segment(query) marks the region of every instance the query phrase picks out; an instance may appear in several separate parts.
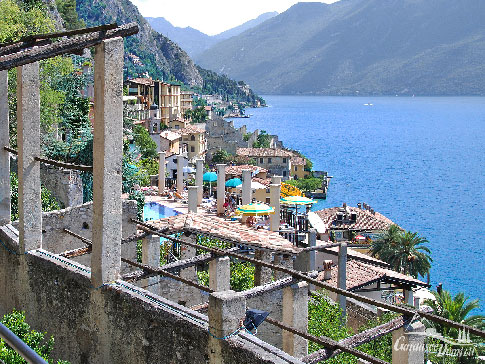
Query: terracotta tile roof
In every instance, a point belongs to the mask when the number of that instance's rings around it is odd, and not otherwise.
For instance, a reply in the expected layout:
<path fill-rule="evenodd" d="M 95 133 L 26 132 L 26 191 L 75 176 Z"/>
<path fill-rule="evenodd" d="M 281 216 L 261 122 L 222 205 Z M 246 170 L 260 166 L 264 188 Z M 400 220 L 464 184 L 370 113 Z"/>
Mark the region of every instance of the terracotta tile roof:
<path fill-rule="evenodd" d="M 292 157 L 295 155 L 291 152 L 283 149 L 277 148 L 238 148 L 236 154 L 241 156 L 256 157 Z"/>
<path fill-rule="evenodd" d="M 302 250 L 293 246 L 291 242 L 281 236 L 277 233 L 266 230 L 258 230 L 245 226 L 238 222 L 230 222 L 218 217 L 202 214 L 189 213 L 148 222 L 159 229 L 168 228 L 169 233 L 173 233 L 183 231 L 187 231 L 243 245 L 275 251 L 293 254 Z"/>
<path fill-rule="evenodd" d="M 340 207 L 329 208 L 321 210 L 315 212 L 325 225 L 327 229 L 346 230 L 387 230 L 390 226 L 394 224 L 392 221 L 383 215 L 377 212 L 372 213 L 371 211 L 365 210 L 355 207 L 347 206 L 346 208 Z M 341 212 L 347 214 L 348 218 L 344 218 L 342 222 L 337 222 L 337 213 Z M 355 222 L 350 220 L 350 214 L 355 213 L 357 217 Z"/>
<path fill-rule="evenodd" d="M 306 165 L 306 160 L 304 158 L 300 157 L 291 157 L 291 164 L 294 165 Z"/>
<path fill-rule="evenodd" d="M 270 186 L 271 182 L 271 178 L 261 179 L 263 178 L 254 177 L 253 176 L 252 181 L 260 183 L 265 186 L 268 187 Z"/>
<path fill-rule="evenodd" d="M 176 131 L 182 135 L 186 135 L 203 133 L 206 131 L 194 125 L 188 125 L 184 128 Z"/>
<path fill-rule="evenodd" d="M 346 284 L 347 290 L 354 291 L 379 281 L 384 282 L 392 282 L 404 284 L 406 285 L 428 287 L 427 284 L 410 276 L 405 275 L 385 268 L 375 266 L 354 260 L 348 260 L 346 268 L 347 279 Z M 337 288 L 337 279 L 338 271 L 337 266 L 333 266 L 331 273 L 331 279 L 326 282 Z M 323 279 L 323 271 L 319 275 L 319 280 Z"/>
<path fill-rule="evenodd" d="M 242 170 L 249 169 L 254 174 L 263 173 L 267 173 L 267 170 L 263 168 L 257 166 L 251 165 L 246 165 L 240 165 L 226 166 L 225 171 L 226 174 L 231 175 L 238 176 L 242 176 Z"/>
<path fill-rule="evenodd" d="M 152 86 L 154 85 L 154 81 L 152 79 L 146 78 L 132 78 L 134 79 L 129 79 L 128 82 L 136 83 L 139 84 L 143 85 Z"/>

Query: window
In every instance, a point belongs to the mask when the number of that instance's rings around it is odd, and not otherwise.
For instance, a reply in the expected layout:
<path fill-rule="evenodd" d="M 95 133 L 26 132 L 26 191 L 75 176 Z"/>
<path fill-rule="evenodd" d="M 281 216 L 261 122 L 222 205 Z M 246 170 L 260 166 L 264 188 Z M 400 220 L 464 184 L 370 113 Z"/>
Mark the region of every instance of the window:
<path fill-rule="evenodd" d="M 191 146 L 191 152 L 195 152 L 195 147 L 193 146 Z"/>
<path fill-rule="evenodd" d="M 267 188 L 266 191 L 266 193 L 270 193 L 270 188 Z"/>
<path fill-rule="evenodd" d="M 268 158 L 268 164 L 271 164 L 272 162 L 272 158 Z"/>
<path fill-rule="evenodd" d="M 295 173 L 297 170 L 298 172 L 298 167 L 296 165 L 294 168 Z"/>
<path fill-rule="evenodd" d="M 260 158 L 260 162 L 262 165 L 263 161 L 263 158 Z"/>
<path fill-rule="evenodd" d="M 180 126 L 179 125 L 175 125 L 175 129 L 180 129 Z"/>
<path fill-rule="evenodd" d="M 283 158 L 283 163 L 287 163 L 287 158 Z"/>
<path fill-rule="evenodd" d="M 269 197 L 266 197 L 266 203 L 269 204 L 271 202 Z"/>
<path fill-rule="evenodd" d="M 191 135 L 191 139 L 190 137 L 191 141 L 195 141 L 195 135 Z"/>
<path fill-rule="evenodd" d="M 282 177 L 286 177 L 287 173 L 286 171 L 283 171 L 282 175 L 284 176 Z"/>

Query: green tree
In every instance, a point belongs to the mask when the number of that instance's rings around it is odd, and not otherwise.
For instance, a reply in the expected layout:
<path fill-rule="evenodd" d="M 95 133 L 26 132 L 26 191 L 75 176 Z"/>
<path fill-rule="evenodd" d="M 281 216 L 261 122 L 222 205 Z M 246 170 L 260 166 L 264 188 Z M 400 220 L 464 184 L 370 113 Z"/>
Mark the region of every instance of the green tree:
<path fill-rule="evenodd" d="M 204 107 L 203 106 L 199 106 L 192 110 L 191 113 L 192 123 L 202 123 L 206 121 L 207 119 L 207 112 L 206 112 Z"/>
<path fill-rule="evenodd" d="M 221 163 L 225 163 L 229 162 L 232 158 L 233 156 L 229 153 L 226 151 L 221 149 L 214 153 L 212 159 L 212 163 L 215 164 Z"/>
<path fill-rule="evenodd" d="M 253 144 L 253 148 L 268 148 L 270 147 L 271 137 L 265 130 L 260 130 L 262 131 L 258 134 L 257 139 Z"/>
<path fill-rule="evenodd" d="M 133 134 L 135 143 L 138 147 L 142 158 L 158 158 L 157 151 L 157 144 L 153 141 L 148 132 L 143 126 L 135 125 L 133 130 Z"/>
<path fill-rule="evenodd" d="M 45 336 L 46 334 L 31 329 L 29 324 L 25 320 L 25 313 L 15 310 L 11 313 L 6 315 L 2 318 L 1 322 L 30 347 L 39 354 L 42 358 L 50 363 L 54 363 L 54 360 L 50 358 L 51 353 L 54 348 L 54 338 L 50 337 L 48 340 Z M 27 362 L 9 346 L 4 341 L 0 339 L 0 362 L 2 361 L 7 364 L 23 364 Z M 68 362 L 59 360 L 56 364 L 69 364 Z"/>
<path fill-rule="evenodd" d="M 286 181 L 287 184 L 291 184 L 299 189 L 304 192 L 309 192 L 314 191 L 322 187 L 322 180 L 319 178 L 310 177 L 312 178 L 307 178 L 294 180 L 290 180 Z"/>
<path fill-rule="evenodd" d="M 419 275 L 423 276 L 427 274 L 431 267 L 432 259 L 430 255 L 430 249 L 423 244 L 429 243 L 427 239 L 418 235 L 418 233 L 409 231 L 405 232 L 401 231 L 397 225 L 392 225 L 380 240 L 378 239 L 372 242 L 371 251 L 372 256 L 376 256 L 380 259 L 390 264 L 394 270 L 416 277 Z"/>
<path fill-rule="evenodd" d="M 64 27 L 68 30 L 72 30 L 81 28 L 85 27 L 84 21 L 79 19 L 76 9 L 76 0 L 56 0 L 56 6 L 63 20 Z"/>

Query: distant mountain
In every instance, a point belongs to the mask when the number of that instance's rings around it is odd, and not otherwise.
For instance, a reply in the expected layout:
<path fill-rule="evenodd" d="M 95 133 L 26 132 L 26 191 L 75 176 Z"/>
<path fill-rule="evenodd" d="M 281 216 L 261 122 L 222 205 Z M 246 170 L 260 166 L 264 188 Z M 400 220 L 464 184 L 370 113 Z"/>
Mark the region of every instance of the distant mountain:
<path fill-rule="evenodd" d="M 122 24 L 133 22 L 138 23 L 140 30 L 138 34 L 125 39 L 125 77 L 141 74 L 147 72 L 154 78 L 166 80 L 176 79 L 192 86 L 202 86 L 203 80 L 192 60 L 178 45 L 155 31 L 141 15 L 136 7 L 128 0 L 76 0 L 76 9 L 80 17 L 85 21 L 87 26 L 92 26 L 115 22 Z"/>
<path fill-rule="evenodd" d="M 216 38 L 222 40 L 230 38 L 238 35 L 249 29 L 253 28 L 266 21 L 267 20 L 272 18 L 278 15 L 278 12 L 268 12 L 262 14 L 255 19 L 250 20 L 238 26 L 231 29 L 225 31 L 214 36 Z"/>
<path fill-rule="evenodd" d="M 241 25 L 223 32 L 214 36 L 210 36 L 195 29 L 190 27 L 183 28 L 174 26 L 163 17 L 152 18 L 154 17 L 146 17 L 146 19 L 157 32 L 163 35 L 180 45 L 180 47 L 192 57 L 195 57 L 216 44 L 220 41 L 238 35 L 243 32 L 262 23 L 278 14 L 277 12 L 270 12 L 260 15 L 258 18 L 248 21 Z"/>
<path fill-rule="evenodd" d="M 146 19 L 150 24 L 154 30 L 177 43 L 185 51 L 192 57 L 208 49 L 219 41 L 217 38 L 205 34 L 191 27 L 182 28 L 173 26 L 169 21 L 162 17 L 153 18 L 151 17 L 146 17 Z"/>
<path fill-rule="evenodd" d="M 319 3 L 298 3 L 283 13 L 228 40 L 220 42 L 196 58 L 198 63 L 203 67 L 227 74 L 230 78 L 243 79 L 259 92 L 276 94 L 371 95 L 485 95 L 485 23 L 483 19 L 485 12 L 485 0 L 443 1 L 439 0 L 342 0 L 330 5 Z"/>

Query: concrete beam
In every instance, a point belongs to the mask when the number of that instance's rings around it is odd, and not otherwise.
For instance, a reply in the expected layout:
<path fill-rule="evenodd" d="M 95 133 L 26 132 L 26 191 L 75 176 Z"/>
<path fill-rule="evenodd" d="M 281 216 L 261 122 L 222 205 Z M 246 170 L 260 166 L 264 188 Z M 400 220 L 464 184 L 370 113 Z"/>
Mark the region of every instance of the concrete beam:
<path fill-rule="evenodd" d="M 37 61 L 17 68 L 17 133 L 18 155 L 18 189 L 19 235 L 20 253 L 22 253 L 42 247 L 42 215 L 40 169 L 40 163 L 34 160 L 34 157 L 40 156 L 40 92 L 39 65 Z"/>
<path fill-rule="evenodd" d="M 204 160 L 202 159 L 197 159 L 196 162 L 196 173 L 195 184 L 198 188 L 198 200 L 197 204 L 200 206 L 202 202 L 203 192 L 203 176 Z"/>
<path fill-rule="evenodd" d="M 177 158 L 177 180 L 176 184 L 177 192 L 181 195 L 184 189 L 184 185 L 183 180 L 184 182 L 183 167 L 183 161 L 184 157 L 180 155 L 178 155 Z"/>
<path fill-rule="evenodd" d="M 230 291 L 215 292 L 210 295 L 209 300 L 209 309 L 208 313 L 210 334 L 212 334 L 209 338 L 209 346 L 208 351 L 210 364 L 231 364 L 230 357 L 227 358 L 223 356 L 223 347 L 228 344 L 222 339 L 236 331 L 240 326 L 240 320 L 245 317 L 246 307 L 246 300 L 244 295 Z"/>
<path fill-rule="evenodd" d="M 423 334 L 425 331 L 425 326 L 419 321 L 417 321 L 392 332 L 392 364 L 424 364 L 425 340 L 424 342 L 425 337 Z"/>
<path fill-rule="evenodd" d="M 252 200 L 251 177 L 251 170 L 242 170 L 242 180 L 243 178 L 242 185 L 242 203 L 243 205 L 250 204 Z"/>
<path fill-rule="evenodd" d="M 283 322 L 284 324 L 307 333 L 308 325 L 308 286 L 306 282 L 299 282 L 299 283 L 283 289 Z M 308 340 L 287 331 L 283 330 L 283 343 L 282 347 L 285 352 L 295 357 L 299 358 L 308 355 Z"/>
<path fill-rule="evenodd" d="M 209 288 L 215 291 L 226 291 L 230 290 L 230 257 L 221 257 L 211 260 L 209 264 Z"/>
<path fill-rule="evenodd" d="M 10 223 L 11 216 L 10 214 L 11 210 L 10 169 L 10 159 L 9 152 L 8 152 L 2 148 L 9 145 L 9 115 L 8 92 L 8 71 L 0 71 L 0 226 Z"/>
<path fill-rule="evenodd" d="M 271 184 L 270 187 L 270 206 L 274 208 L 275 212 L 273 215 L 270 215 L 270 230 L 276 232 L 278 232 L 280 227 L 280 199 L 281 185 L 279 184 Z"/>
<path fill-rule="evenodd" d="M 142 239 L 142 263 L 148 265 L 152 267 L 160 267 L 160 237 L 155 235 L 150 235 Z M 158 294 L 158 287 L 154 284 L 159 281 L 160 278 L 157 276 L 152 277 L 148 278 L 142 280 L 142 286 L 148 286 L 147 290 L 153 293 Z"/>
<path fill-rule="evenodd" d="M 198 192 L 198 187 L 196 186 L 189 186 L 188 189 L 188 211 L 190 212 L 197 213 Z"/>
<path fill-rule="evenodd" d="M 166 152 L 159 152 L 159 174 L 158 183 L 159 195 L 163 195 L 165 191 L 165 170 L 166 156 Z"/>
<path fill-rule="evenodd" d="M 346 274 L 347 252 L 347 243 L 341 243 L 339 248 L 338 257 L 338 268 L 337 283 L 337 287 L 341 289 L 346 290 Z M 342 311 L 342 320 L 345 321 L 346 311 L 346 297 L 339 294 L 338 297 L 338 302 L 340 307 Z"/>
<path fill-rule="evenodd" d="M 217 164 L 217 214 L 219 215 L 223 215 L 224 213 L 225 191 L 225 169 L 226 165 L 224 164 Z"/>
<path fill-rule="evenodd" d="M 124 47 L 122 38 L 115 38 L 104 41 L 96 47 L 94 81 L 95 103 L 93 154 L 93 249 L 91 257 L 92 281 L 95 287 L 119 279 L 121 264 L 122 214 L 122 202 L 121 198 L 122 184 L 123 123 L 123 65 Z"/>

